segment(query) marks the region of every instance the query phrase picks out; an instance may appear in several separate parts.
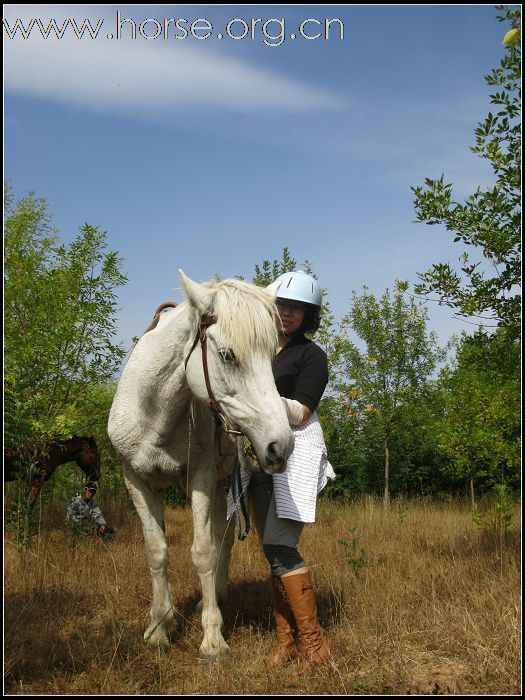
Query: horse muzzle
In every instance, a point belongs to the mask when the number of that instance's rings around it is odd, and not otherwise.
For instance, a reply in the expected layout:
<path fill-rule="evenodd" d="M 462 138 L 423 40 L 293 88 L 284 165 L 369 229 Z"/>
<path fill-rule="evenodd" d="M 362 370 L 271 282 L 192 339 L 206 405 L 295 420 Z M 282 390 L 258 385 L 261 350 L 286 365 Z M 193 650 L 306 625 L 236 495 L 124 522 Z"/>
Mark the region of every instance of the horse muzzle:
<path fill-rule="evenodd" d="M 288 460 L 293 451 L 294 442 L 292 435 L 289 441 L 276 441 L 269 443 L 266 449 L 263 465 L 263 471 L 271 475 L 281 473 L 285 471 Z"/>
<path fill-rule="evenodd" d="M 87 473 L 86 472 L 87 480 L 90 481 L 94 481 L 94 482 L 99 480 L 101 476 L 101 472 L 100 469 L 94 469 Z"/>

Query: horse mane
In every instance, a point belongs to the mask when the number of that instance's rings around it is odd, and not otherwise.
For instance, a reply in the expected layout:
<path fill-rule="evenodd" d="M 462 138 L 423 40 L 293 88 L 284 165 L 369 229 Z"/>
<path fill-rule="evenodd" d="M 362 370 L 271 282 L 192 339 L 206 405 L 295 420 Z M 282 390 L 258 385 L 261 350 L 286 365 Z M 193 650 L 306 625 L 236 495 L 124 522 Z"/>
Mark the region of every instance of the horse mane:
<path fill-rule="evenodd" d="M 70 439 L 70 440 L 79 441 L 86 441 L 93 447 L 97 447 L 96 441 L 94 437 L 92 436 L 76 435 L 75 433 Z"/>
<path fill-rule="evenodd" d="M 278 314 L 274 299 L 265 289 L 236 279 L 227 279 L 222 281 L 210 283 L 206 285 L 215 291 L 213 306 L 213 313 L 217 318 L 217 326 L 225 346 L 232 351 L 240 364 L 245 364 L 254 352 L 273 357 L 277 344 L 277 326 Z"/>

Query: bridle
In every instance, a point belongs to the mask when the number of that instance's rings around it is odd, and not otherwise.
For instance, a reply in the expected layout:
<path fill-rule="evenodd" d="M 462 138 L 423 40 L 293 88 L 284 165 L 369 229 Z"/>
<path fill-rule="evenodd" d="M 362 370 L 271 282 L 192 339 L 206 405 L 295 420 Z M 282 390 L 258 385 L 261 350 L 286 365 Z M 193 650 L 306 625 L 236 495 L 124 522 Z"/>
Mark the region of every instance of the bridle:
<path fill-rule="evenodd" d="M 222 412 L 212 390 L 209 373 L 207 351 L 207 330 L 217 322 L 217 316 L 203 315 L 200 320 L 199 326 L 193 343 L 185 361 L 185 369 L 191 355 L 200 341 L 204 377 L 208 396 L 208 406 L 212 413 L 217 426 L 229 435 L 234 435 L 241 443 L 240 445 L 248 458 L 262 470 L 260 463 L 246 434 L 230 426 L 229 422 Z M 232 495 L 235 503 L 235 510 L 238 527 L 238 537 L 241 541 L 245 539 L 250 529 L 250 520 L 242 486 L 239 459 L 236 459 L 231 482 Z M 245 528 L 243 533 L 241 518 L 241 510 L 245 521 Z"/>
<path fill-rule="evenodd" d="M 216 423 L 221 426 L 227 434 L 238 436 L 244 436 L 244 433 L 231 427 L 221 410 L 212 390 L 209 373 L 207 350 L 207 331 L 209 327 L 217 322 L 217 316 L 204 315 L 201 318 L 195 339 L 185 361 L 185 369 L 193 351 L 200 341 L 201 349 L 203 370 L 206 387 L 208 394 L 208 400 L 207 404 L 213 415 Z"/>

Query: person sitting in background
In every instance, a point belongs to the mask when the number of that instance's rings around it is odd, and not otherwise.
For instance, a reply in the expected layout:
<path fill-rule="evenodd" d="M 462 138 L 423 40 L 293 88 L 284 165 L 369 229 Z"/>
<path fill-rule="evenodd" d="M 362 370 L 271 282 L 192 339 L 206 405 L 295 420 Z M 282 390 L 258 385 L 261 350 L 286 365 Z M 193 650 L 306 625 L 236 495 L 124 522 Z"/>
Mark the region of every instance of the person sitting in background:
<path fill-rule="evenodd" d="M 85 484 L 83 494 L 78 494 L 68 502 L 67 506 L 66 519 L 67 524 L 79 527 L 84 530 L 89 529 L 92 522 L 97 526 L 97 530 L 102 539 L 106 539 L 108 535 L 115 532 L 114 528 L 108 526 L 100 508 L 98 501 L 94 498 L 97 488 L 97 484 L 93 482 L 89 482 Z"/>

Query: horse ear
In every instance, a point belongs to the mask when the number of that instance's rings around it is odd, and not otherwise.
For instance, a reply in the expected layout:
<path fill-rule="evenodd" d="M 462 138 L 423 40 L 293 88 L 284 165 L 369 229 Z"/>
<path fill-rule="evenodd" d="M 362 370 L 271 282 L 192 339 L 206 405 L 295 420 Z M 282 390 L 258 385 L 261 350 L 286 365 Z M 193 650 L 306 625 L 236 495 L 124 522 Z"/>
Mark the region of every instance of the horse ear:
<path fill-rule="evenodd" d="M 179 269 L 178 271 L 180 279 L 187 297 L 191 305 L 197 309 L 202 316 L 211 311 L 212 309 L 213 292 L 204 286 L 193 281 L 185 275 L 183 271 Z"/>

